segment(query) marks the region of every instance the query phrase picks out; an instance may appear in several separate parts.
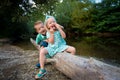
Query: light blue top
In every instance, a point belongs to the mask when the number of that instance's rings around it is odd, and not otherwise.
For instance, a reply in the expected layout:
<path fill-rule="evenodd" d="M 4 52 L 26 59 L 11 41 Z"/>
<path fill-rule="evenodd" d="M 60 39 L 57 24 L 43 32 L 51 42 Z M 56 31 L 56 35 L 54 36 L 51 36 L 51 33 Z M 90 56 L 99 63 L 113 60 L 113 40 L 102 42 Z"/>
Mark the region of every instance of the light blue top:
<path fill-rule="evenodd" d="M 46 47 L 47 50 L 49 55 L 52 57 L 56 54 L 56 53 L 61 52 L 68 48 L 68 44 L 67 46 L 66 43 L 64 39 L 62 37 L 59 31 L 55 31 L 54 34 L 54 44 L 48 43 L 48 47 Z M 51 33 L 47 32 L 46 37 L 49 38 L 50 38 L 50 34 Z"/>

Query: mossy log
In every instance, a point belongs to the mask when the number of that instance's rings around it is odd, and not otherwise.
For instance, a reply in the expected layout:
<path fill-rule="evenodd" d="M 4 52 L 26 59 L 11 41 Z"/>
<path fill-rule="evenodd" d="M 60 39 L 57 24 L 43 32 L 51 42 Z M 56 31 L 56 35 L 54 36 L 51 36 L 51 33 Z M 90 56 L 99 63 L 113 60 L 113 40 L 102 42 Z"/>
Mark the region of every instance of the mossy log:
<path fill-rule="evenodd" d="M 50 60 L 53 62 L 54 62 L 55 67 L 60 71 L 62 72 L 67 76 L 73 80 L 120 80 L 120 68 L 118 67 L 113 66 L 97 60 L 92 58 L 90 58 L 90 59 L 75 55 L 72 55 L 68 53 L 64 52 L 62 53 L 58 53 Z M 35 47 L 39 50 L 39 47 L 38 46 L 32 38 L 31 41 Z"/>

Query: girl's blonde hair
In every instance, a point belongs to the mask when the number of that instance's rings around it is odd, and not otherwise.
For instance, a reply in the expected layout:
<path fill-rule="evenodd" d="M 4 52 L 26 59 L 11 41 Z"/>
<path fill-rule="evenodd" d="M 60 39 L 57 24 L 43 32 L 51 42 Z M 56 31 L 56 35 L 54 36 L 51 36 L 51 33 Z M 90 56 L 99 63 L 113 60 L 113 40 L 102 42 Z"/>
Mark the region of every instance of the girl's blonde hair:
<path fill-rule="evenodd" d="M 45 20 L 44 25 L 47 31 L 49 31 L 49 29 L 47 25 L 47 22 L 49 18 L 53 18 L 55 21 L 56 23 L 56 19 L 52 16 L 49 16 L 47 14 Z"/>

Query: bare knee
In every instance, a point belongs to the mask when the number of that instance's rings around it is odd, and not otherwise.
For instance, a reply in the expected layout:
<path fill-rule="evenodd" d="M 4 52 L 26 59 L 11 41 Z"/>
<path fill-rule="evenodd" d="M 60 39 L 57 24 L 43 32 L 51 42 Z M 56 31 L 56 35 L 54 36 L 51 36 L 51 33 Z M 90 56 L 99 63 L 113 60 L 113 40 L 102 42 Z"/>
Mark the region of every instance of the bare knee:
<path fill-rule="evenodd" d="M 76 53 L 76 49 L 74 47 L 70 46 L 69 45 L 68 49 L 65 50 L 68 52 L 69 52 L 74 55 Z"/>
<path fill-rule="evenodd" d="M 76 51 L 75 47 L 71 47 L 72 52 L 70 53 L 74 55 L 76 52 Z"/>
<path fill-rule="evenodd" d="M 40 51 L 40 55 L 44 55 L 47 54 L 47 50 L 44 48 L 43 47 Z"/>

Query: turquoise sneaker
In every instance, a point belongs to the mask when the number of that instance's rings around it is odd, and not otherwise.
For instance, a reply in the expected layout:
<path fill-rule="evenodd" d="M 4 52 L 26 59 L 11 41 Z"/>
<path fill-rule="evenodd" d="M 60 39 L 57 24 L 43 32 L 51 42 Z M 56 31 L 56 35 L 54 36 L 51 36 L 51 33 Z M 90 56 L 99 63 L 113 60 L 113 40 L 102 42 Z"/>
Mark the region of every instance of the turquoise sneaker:
<path fill-rule="evenodd" d="M 39 79 L 43 77 L 47 72 L 45 69 L 40 69 L 39 73 L 34 77 L 37 79 Z"/>

